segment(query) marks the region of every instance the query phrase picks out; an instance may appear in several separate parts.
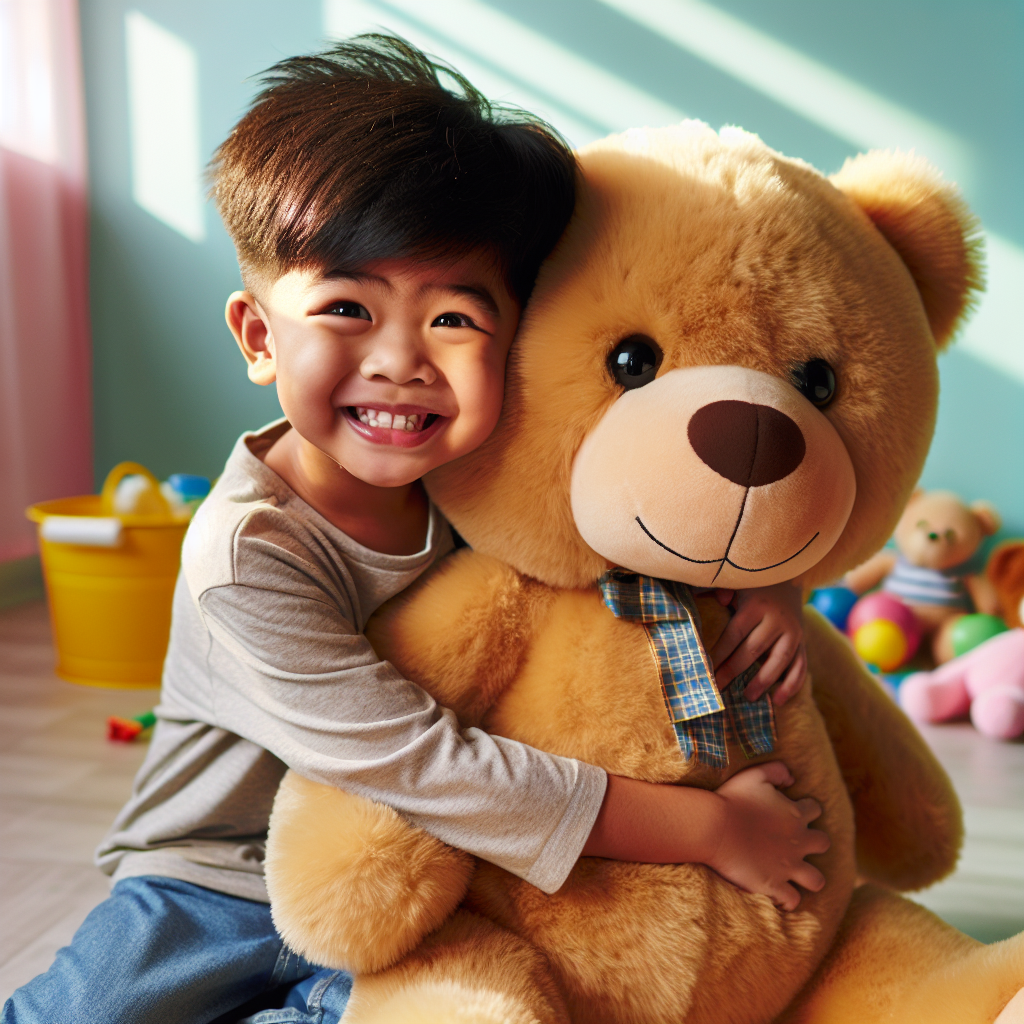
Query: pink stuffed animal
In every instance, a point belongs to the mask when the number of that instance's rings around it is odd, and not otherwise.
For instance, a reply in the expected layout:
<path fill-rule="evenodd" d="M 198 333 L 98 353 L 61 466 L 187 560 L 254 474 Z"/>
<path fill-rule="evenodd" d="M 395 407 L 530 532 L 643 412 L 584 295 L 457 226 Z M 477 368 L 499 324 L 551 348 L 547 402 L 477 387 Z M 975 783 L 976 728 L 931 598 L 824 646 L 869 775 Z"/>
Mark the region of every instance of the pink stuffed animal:
<path fill-rule="evenodd" d="M 1008 740 L 1024 734 L 1024 629 L 1016 628 L 993 637 L 965 654 L 950 661 L 933 671 L 913 674 L 905 679 L 899 690 L 900 703 L 910 717 L 919 722 L 941 722 L 970 713 L 971 720 L 980 733 L 994 738 Z"/>

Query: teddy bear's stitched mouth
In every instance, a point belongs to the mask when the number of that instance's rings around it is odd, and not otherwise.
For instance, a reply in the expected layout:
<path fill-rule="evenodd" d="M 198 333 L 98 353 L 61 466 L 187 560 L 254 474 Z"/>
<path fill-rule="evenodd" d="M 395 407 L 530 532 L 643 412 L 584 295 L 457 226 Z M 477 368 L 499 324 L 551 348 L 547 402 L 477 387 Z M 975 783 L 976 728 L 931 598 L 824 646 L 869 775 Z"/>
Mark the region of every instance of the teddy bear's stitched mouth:
<path fill-rule="evenodd" d="M 808 542 L 796 552 L 785 559 L 771 565 L 755 568 L 744 567 L 732 561 L 728 556 L 739 522 L 734 530 L 725 555 L 721 558 L 716 558 L 701 560 L 686 556 L 674 550 L 660 540 L 648 529 L 639 516 L 635 516 L 635 520 L 646 535 L 656 544 L 673 555 L 693 564 L 709 564 L 720 563 L 712 583 L 716 579 L 726 564 L 742 572 L 756 573 L 776 568 L 796 558 L 806 550 L 820 535 L 820 531 L 816 532 Z"/>

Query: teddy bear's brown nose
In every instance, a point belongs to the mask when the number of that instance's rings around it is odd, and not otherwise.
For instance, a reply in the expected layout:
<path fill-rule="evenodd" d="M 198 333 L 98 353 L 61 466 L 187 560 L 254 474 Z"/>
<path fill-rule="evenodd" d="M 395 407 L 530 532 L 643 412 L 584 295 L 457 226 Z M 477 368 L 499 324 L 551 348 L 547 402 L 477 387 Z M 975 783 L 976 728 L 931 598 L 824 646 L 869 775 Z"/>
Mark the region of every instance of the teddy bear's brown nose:
<path fill-rule="evenodd" d="M 762 486 L 786 477 L 800 465 L 806 450 L 805 442 L 797 423 L 772 407 L 735 400 L 722 400 L 705 405 L 693 414 L 688 424 L 688 436 L 693 449 L 703 462 L 720 475 L 733 482 L 746 487 Z"/>

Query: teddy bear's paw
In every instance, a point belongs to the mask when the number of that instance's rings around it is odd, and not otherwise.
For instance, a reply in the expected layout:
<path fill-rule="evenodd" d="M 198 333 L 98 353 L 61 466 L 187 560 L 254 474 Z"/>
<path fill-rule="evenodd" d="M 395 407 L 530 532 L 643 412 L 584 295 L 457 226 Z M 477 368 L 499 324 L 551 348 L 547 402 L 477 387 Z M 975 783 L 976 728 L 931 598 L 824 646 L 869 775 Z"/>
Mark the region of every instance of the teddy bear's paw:
<path fill-rule="evenodd" d="M 314 963 L 358 972 L 377 972 L 391 965 L 446 920 L 464 896 L 475 864 L 472 857 L 407 824 L 392 808 L 307 780 L 290 771 L 281 784 L 271 819 L 267 845 L 266 878 L 275 926 L 288 945 Z"/>
<path fill-rule="evenodd" d="M 1004 1008 L 995 1020 L 994 1024 L 1024 1024 L 1024 989 L 1022 987 Z"/>
<path fill-rule="evenodd" d="M 516 996 L 485 987 L 475 988 L 453 980 L 426 980 L 409 985 L 398 979 L 394 981 L 372 978 L 360 978 L 343 1019 L 343 1024 L 564 1024 L 566 1018 L 548 1006 L 528 1005 Z"/>

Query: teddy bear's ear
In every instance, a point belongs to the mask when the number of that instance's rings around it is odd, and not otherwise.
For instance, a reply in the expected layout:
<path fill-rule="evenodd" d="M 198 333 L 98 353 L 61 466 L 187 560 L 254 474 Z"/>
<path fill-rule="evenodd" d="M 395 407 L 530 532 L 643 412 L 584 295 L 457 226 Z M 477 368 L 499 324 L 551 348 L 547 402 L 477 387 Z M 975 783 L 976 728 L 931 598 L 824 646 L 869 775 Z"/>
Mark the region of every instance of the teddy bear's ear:
<path fill-rule="evenodd" d="M 970 505 L 970 509 L 978 521 L 984 535 L 990 536 L 996 533 L 1002 524 L 1001 517 L 993 505 L 986 501 L 975 501 Z"/>
<path fill-rule="evenodd" d="M 939 172 L 920 156 L 891 151 L 873 151 L 848 159 L 840 171 L 829 180 L 863 210 L 903 260 L 918 287 L 936 343 L 941 349 L 951 338 L 984 286 L 982 240 L 979 221 L 968 209 L 955 185 L 943 180 Z"/>

